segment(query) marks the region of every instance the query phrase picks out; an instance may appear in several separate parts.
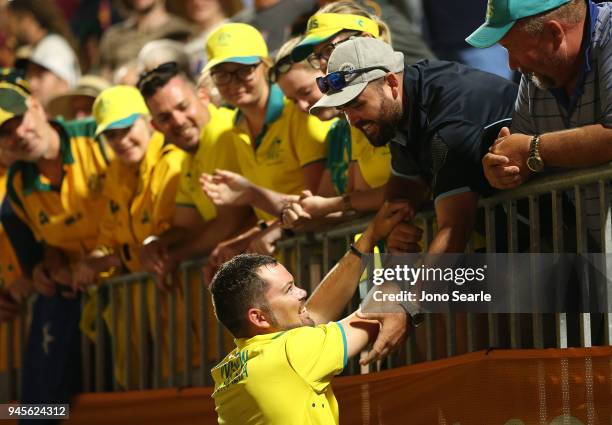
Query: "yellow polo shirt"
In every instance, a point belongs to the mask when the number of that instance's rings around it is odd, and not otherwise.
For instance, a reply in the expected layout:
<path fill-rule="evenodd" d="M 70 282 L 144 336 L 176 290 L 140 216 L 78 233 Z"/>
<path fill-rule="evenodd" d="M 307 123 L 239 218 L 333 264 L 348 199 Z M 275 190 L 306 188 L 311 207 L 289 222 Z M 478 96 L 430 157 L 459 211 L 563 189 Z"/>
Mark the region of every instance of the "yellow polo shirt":
<path fill-rule="evenodd" d="M 104 206 L 104 199 L 101 195 L 107 167 L 113 153 L 94 137 L 96 124 L 93 118 L 75 121 L 55 120 L 54 125 L 60 136 L 60 154 L 64 173 L 60 187 L 52 187 L 48 179 L 40 173 L 35 163 L 19 161 L 10 168 L 7 190 L 10 201 L 16 213 L 31 229 L 37 239 L 62 250 L 73 260 L 95 249 L 100 220 Z"/>
<path fill-rule="evenodd" d="M 324 160 L 327 153 L 326 137 L 332 122 L 324 122 L 315 117 L 300 111 L 293 103 L 286 99 L 278 86 L 272 84 L 267 106 L 264 126 L 261 132 L 253 141 L 250 137 L 246 121 L 240 113 L 236 113 L 234 132 L 236 149 L 241 173 L 252 182 L 260 186 L 285 194 L 299 194 L 305 187 L 302 167 L 314 162 Z M 256 211 L 260 218 L 270 218 L 270 216 L 260 211 Z"/>
<path fill-rule="evenodd" d="M 352 159 L 356 161 L 360 171 L 365 181 L 372 189 L 386 184 L 389 179 L 391 170 L 391 156 L 389 146 L 376 147 L 372 146 L 365 135 L 357 128 L 351 127 L 351 141 Z"/>
<path fill-rule="evenodd" d="M 213 203 L 203 191 L 200 184 L 199 179 L 202 173 L 212 173 L 216 169 L 223 169 L 235 172 L 240 171 L 231 132 L 235 111 L 225 108 L 217 108 L 209 103 L 210 120 L 202 130 L 198 151 L 193 155 L 184 155 L 180 183 L 176 198 L 176 204 L 180 207 L 195 207 L 206 221 L 216 218 L 216 209 Z"/>
<path fill-rule="evenodd" d="M 137 168 L 128 166 L 118 160 L 113 161 L 108 168 L 103 194 L 105 198 L 104 214 L 101 220 L 98 245 L 117 250 L 126 266 L 132 271 L 138 271 L 140 267 L 138 250 L 141 244 L 148 236 L 160 234 L 171 226 L 175 208 L 175 200 L 178 187 L 182 162 L 187 154 L 174 145 L 164 143 L 164 136 L 156 131 L 149 143 L 146 154 Z"/>
<path fill-rule="evenodd" d="M 21 271 L 18 260 L 8 237 L 0 222 L 0 288 L 10 286 L 17 278 L 21 276 Z M 6 193 L 7 177 L 6 170 L 0 169 L 0 202 L 2 202 Z"/>
<path fill-rule="evenodd" d="M 283 332 L 260 335 L 247 339 L 236 339 L 236 348 L 211 370 L 215 386 L 212 396 L 215 401 L 219 425 L 282 425 L 339 424 L 338 405 L 330 385 L 332 378 L 343 370 L 347 361 L 347 350 L 346 337 L 341 324 L 333 322 L 315 327 L 302 327 Z"/>

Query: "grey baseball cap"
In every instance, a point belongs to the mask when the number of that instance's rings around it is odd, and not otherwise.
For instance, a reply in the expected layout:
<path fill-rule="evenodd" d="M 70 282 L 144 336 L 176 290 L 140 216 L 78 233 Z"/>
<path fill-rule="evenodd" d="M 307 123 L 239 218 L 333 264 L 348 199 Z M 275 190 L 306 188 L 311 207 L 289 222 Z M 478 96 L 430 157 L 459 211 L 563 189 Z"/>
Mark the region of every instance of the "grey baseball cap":
<path fill-rule="evenodd" d="M 390 45 L 378 39 L 367 37 L 354 37 L 349 40 L 341 43 L 336 47 L 329 58 L 327 70 L 328 74 L 339 71 L 351 71 L 378 66 L 383 67 L 394 73 L 404 71 L 404 53 L 394 51 Z M 347 86 L 337 91 L 329 91 L 308 111 L 312 114 L 323 108 L 337 107 L 346 104 L 360 95 L 370 82 L 385 76 L 387 72 L 382 69 L 376 69 L 365 72 L 345 75 Z"/>

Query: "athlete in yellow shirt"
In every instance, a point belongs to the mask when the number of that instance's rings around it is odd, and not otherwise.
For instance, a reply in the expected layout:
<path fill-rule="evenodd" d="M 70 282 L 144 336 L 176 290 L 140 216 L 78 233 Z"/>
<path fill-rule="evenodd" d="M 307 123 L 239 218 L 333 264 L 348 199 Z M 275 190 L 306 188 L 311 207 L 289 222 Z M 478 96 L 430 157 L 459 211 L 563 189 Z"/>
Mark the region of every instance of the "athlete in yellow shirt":
<path fill-rule="evenodd" d="M 233 207 L 216 208 L 200 188 L 198 180 L 200 174 L 213 172 L 216 167 L 238 171 L 238 164 L 233 143 L 227 136 L 233 126 L 233 112 L 224 108 L 218 108 L 199 97 L 194 86 L 178 69 L 175 63 L 166 63 L 142 75 L 138 85 L 150 111 L 152 125 L 165 136 L 167 142 L 174 144 L 187 153 L 181 168 L 181 174 L 172 224 L 169 229 L 143 246 L 140 255 L 142 268 L 159 276 L 161 280 L 183 260 L 208 254 L 218 243 L 234 235 L 254 221 L 250 207 L 237 208 Z"/>
<path fill-rule="evenodd" d="M 365 321 L 354 314 L 336 323 L 327 323 L 338 317 L 354 292 L 363 269 L 360 253 L 370 253 L 377 242 L 384 237 L 408 212 L 402 204 L 385 204 L 351 251 L 347 253 L 325 278 L 307 302 L 305 290 L 298 287 L 291 274 L 271 257 L 254 254 L 239 255 L 221 266 L 214 278 L 211 287 L 216 315 L 235 337 L 236 348 L 211 371 L 215 384 L 214 397 L 219 425 L 274 425 L 339 424 L 338 405 L 330 385 L 332 378 L 343 370 L 348 358 L 360 352 L 378 328 L 378 322 Z"/>

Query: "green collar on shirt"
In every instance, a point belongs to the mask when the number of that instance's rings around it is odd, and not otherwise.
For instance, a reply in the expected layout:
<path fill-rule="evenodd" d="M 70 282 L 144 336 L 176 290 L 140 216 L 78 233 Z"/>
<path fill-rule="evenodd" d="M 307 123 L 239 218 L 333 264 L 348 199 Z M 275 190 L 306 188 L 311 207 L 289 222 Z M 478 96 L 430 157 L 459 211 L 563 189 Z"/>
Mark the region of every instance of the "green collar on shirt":
<path fill-rule="evenodd" d="M 270 85 L 270 90 L 266 108 L 266 113 L 263 127 L 259 134 L 256 136 L 255 143 L 256 150 L 261 143 L 268 129 L 268 126 L 280 118 L 284 109 L 284 95 L 280 88 L 276 84 Z M 235 119 L 235 125 L 239 122 L 242 116 L 241 111 L 237 111 Z"/>
<path fill-rule="evenodd" d="M 54 190 L 49 183 L 43 183 L 40 179 L 40 173 L 38 168 L 35 163 L 29 162 L 18 162 L 17 167 L 22 171 L 23 192 L 26 197 L 35 191 L 49 191 Z M 75 161 L 70 146 L 70 139 L 65 129 L 61 120 L 51 122 L 53 127 L 58 133 L 60 137 L 60 154 L 63 164 L 73 164 Z"/>

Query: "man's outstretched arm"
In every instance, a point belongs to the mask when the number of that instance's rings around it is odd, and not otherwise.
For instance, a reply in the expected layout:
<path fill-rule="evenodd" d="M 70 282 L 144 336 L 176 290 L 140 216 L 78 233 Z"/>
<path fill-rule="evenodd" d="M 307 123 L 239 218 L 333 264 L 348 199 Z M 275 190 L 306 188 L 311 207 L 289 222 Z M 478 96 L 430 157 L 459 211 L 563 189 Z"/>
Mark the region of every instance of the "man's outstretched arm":
<path fill-rule="evenodd" d="M 307 302 L 307 307 L 313 320 L 317 325 L 337 319 L 357 288 L 359 278 L 363 272 L 365 265 L 359 255 L 349 251 L 344 256 L 331 270 L 315 290 Z M 359 239 L 354 245 L 361 253 L 371 253 L 377 242 L 385 238 L 393 227 L 412 213 L 405 202 L 401 202 L 395 203 L 385 203 Z"/>

